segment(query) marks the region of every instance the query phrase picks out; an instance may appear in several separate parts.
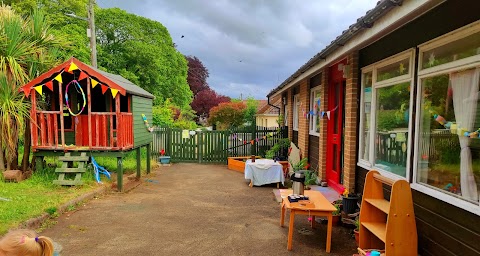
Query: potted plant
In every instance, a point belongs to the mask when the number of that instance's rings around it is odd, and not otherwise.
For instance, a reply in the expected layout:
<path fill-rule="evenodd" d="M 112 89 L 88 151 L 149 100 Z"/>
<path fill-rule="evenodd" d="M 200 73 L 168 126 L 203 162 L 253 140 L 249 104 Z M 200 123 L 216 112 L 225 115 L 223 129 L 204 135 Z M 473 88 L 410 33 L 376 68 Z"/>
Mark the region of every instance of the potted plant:
<path fill-rule="evenodd" d="M 336 209 L 337 210 L 332 213 L 332 226 L 338 226 L 340 221 L 341 213 L 341 209 L 340 205 L 336 204 L 332 204 L 335 206 Z"/>
<path fill-rule="evenodd" d="M 343 210 L 346 214 L 350 214 L 355 213 L 356 208 L 357 206 L 357 202 L 359 197 L 354 194 L 350 194 L 346 188 L 342 194 L 342 198 Z"/>
<path fill-rule="evenodd" d="M 170 162 L 171 157 L 169 156 L 165 156 L 165 150 L 163 149 L 161 149 L 160 152 L 159 162 L 162 164 L 169 164 Z"/>
<path fill-rule="evenodd" d="M 358 247 L 359 244 L 359 223 L 360 225 L 359 221 L 359 217 L 358 215 L 355 219 L 355 228 L 354 230 L 355 240 L 357 244 Z"/>

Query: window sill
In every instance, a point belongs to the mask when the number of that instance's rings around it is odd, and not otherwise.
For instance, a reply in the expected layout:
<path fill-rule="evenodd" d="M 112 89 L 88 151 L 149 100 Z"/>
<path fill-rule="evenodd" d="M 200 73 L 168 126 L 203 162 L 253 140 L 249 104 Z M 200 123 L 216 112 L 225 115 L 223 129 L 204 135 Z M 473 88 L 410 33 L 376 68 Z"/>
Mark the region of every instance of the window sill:
<path fill-rule="evenodd" d="M 315 136 L 319 137 L 321 135 L 319 133 L 309 132 L 309 135 Z"/>
<path fill-rule="evenodd" d="M 455 197 L 442 192 L 435 189 L 430 188 L 427 186 L 417 183 L 412 183 L 411 185 L 411 189 L 415 190 L 428 195 L 449 204 L 467 211 L 477 215 L 480 216 L 480 206 L 461 199 Z"/>
<path fill-rule="evenodd" d="M 357 162 L 357 166 L 358 166 L 365 169 L 369 171 L 371 170 L 375 170 L 379 172 L 384 176 L 393 180 L 395 180 L 394 181 L 403 179 L 409 181 L 404 177 L 400 176 L 384 170 L 380 168 L 373 166 L 371 166 L 368 162 L 368 164 L 362 161 L 358 161 L 360 162 Z"/>

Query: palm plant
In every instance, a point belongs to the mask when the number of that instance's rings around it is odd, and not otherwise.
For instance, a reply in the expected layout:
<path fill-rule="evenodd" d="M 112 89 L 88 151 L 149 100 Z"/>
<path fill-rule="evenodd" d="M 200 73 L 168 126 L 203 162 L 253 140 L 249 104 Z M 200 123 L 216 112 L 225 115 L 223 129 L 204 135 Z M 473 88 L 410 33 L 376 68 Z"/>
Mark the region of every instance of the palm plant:
<path fill-rule="evenodd" d="M 50 33 L 50 29 L 46 21 L 45 16 L 41 11 L 34 11 L 30 17 L 24 18 L 14 12 L 9 6 L 1 5 L 0 8 L 0 133 L 2 140 L 0 143 L 0 171 L 11 168 L 13 164 L 17 164 L 17 160 L 18 141 L 22 134 L 26 134 L 22 169 L 25 171 L 28 165 L 28 161 L 30 153 L 30 133 L 23 133 L 25 125 L 29 123 L 29 118 L 30 104 L 26 102 L 23 94 L 18 89 L 23 85 L 58 62 L 57 58 L 56 49 L 66 45 L 62 39 L 56 38 Z"/>

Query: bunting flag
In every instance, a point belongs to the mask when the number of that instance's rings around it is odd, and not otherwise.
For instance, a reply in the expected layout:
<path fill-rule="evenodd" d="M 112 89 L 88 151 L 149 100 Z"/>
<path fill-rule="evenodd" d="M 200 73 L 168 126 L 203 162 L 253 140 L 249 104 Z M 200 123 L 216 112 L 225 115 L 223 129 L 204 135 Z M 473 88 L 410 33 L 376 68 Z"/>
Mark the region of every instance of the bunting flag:
<path fill-rule="evenodd" d="M 65 72 L 67 72 L 73 74 L 73 71 L 69 71 L 69 67 L 66 67 L 62 70 Z"/>
<path fill-rule="evenodd" d="M 328 111 L 326 112 L 328 120 L 330 120 L 330 111 Z"/>
<path fill-rule="evenodd" d="M 45 83 L 45 86 L 52 91 L 53 91 L 53 81 L 48 81 L 50 82 Z"/>
<path fill-rule="evenodd" d="M 79 81 L 80 81 L 84 79 L 88 78 L 88 76 L 85 72 L 81 71 L 80 70 L 80 74 L 78 80 Z"/>
<path fill-rule="evenodd" d="M 111 88 L 111 90 L 110 88 L 113 98 L 115 98 L 118 92 L 118 90 L 116 89 Z"/>
<path fill-rule="evenodd" d="M 92 88 L 95 88 L 96 85 L 100 83 L 99 82 L 92 78 L 90 78 L 91 80 Z M 102 87 L 102 93 L 104 93 L 103 88 L 103 84 Z"/>
<path fill-rule="evenodd" d="M 72 72 L 74 70 L 78 70 L 79 69 L 77 65 L 76 64 L 72 62 L 68 70 L 68 72 Z"/>
<path fill-rule="evenodd" d="M 325 111 L 322 111 L 321 114 L 322 119 L 325 115 Z"/>
<path fill-rule="evenodd" d="M 317 101 L 317 106 L 320 107 L 321 103 L 320 105 L 321 102 L 319 98 Z"/>
<path fill-rule="evenodd" d="M 62 76 L 61 76 L 63 72 L 59 74 L 53 79 L 56 80 L 61 83 L 63 83 L 62 78 Z"/>
<path fill-rule="evenodd" d="M 105 93 L 108 89 L 108 87 L 102 84 L 101 86 L 102 94 L 106 94 Z M 93 78 L 92 81 L 94 81 Z"/>
<path fill-rule="evenodd" d="M 254 140 L 251 140 L 250 143 L 252 146 L 254 144 Z"/>
<path fill-rule="evenodd" d="M 35 90 L 41 95 L 42 95 L 42 89 L 43 85 L 38 86 L 34 87 Z"/>

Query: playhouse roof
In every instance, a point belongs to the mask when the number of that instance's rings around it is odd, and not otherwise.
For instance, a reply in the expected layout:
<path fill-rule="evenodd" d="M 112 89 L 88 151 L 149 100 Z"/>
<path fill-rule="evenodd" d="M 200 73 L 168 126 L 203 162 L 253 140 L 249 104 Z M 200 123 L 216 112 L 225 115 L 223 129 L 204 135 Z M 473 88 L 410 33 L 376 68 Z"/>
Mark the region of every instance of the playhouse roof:
<path fill-rule="evenodd" d="M 73 63 L 83 72 L 100 83 L 114 89 L 118 90 L 119 93 L 124 96 L 128 93 L 148 98 L 154 98 L 154 96 L 145 90 L 119 75 L 109 73 L 98 69 L 84 63 L 73 57 L 65 62 L 53 68 L 47 72 L 39 76 L 23 86 L 19 90 L 24 92 L 28 96 L 31 90 L 36 86 L 41 85 L 56 78 L 60 74 L 70 68 Z"/>

